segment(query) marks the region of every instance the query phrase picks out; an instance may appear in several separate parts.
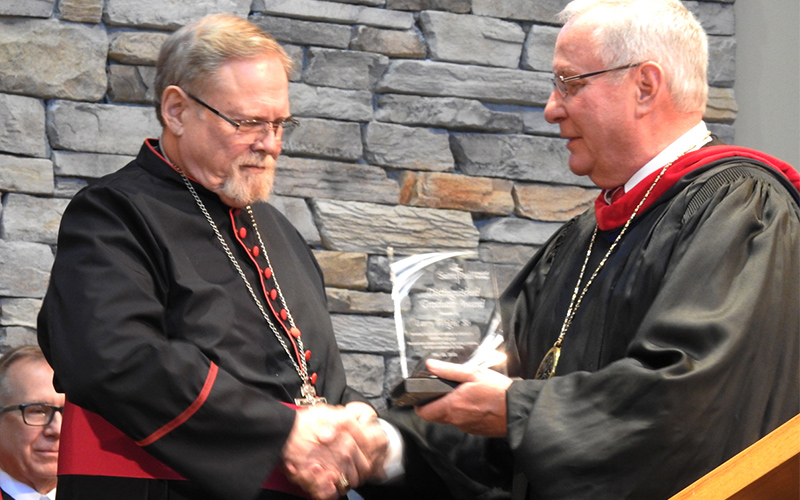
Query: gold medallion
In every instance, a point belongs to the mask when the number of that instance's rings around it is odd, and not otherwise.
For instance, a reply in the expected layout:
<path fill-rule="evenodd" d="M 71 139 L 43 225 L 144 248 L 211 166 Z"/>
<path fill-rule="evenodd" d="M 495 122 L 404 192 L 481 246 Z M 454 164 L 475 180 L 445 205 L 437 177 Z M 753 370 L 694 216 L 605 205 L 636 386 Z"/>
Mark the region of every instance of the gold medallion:
<path fill-rule="evenodd" d="M 560 357 L 561 349 L 559 345 L 555 345 L 550 348 L 544 357 L 537 370 L 534 379 L 539 380 L 545 380 L 554 376 L 558 362 Z"/>

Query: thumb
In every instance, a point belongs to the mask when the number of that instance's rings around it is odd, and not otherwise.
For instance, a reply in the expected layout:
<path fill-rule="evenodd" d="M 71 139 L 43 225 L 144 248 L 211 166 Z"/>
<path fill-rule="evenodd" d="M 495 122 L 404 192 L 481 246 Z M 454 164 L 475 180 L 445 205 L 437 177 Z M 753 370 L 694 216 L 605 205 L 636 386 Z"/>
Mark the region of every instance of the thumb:
<path fill-rule="evenodd" d="M 426 365 L 429 371 L 438 377 L 457 382 L 467 382 L 474 379 L 474 371 L 461 365 L 434 359 L 430 359 L 426 361 Z"/>

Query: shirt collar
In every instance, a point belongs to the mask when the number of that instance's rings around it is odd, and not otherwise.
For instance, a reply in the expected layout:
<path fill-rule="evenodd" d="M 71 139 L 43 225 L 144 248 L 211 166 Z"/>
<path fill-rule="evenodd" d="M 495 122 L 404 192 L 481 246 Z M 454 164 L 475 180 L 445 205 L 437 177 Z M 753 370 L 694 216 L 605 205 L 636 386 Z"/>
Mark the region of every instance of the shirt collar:
<path fill-rule="evenodd" d="M 640 182 L 654 172 L 688 152 L 697 149 L 701 147 L 711 140 L 707 127 L 704 121 L 700 122 L 663 150 L 635 173 L 624 185 L 625 192 L 628 192 Z"/>
<path fill-rule="evenodd" d="M 29 486 L 18 481 L 13 478 L 7 473 L 0 468 L 0 488 L 13 498 L 16 500 L 41 500 L 45 497 L 51 500 L 55 500 L 56 494 L 56 487 L 45 495 L 41 494 Z"/>

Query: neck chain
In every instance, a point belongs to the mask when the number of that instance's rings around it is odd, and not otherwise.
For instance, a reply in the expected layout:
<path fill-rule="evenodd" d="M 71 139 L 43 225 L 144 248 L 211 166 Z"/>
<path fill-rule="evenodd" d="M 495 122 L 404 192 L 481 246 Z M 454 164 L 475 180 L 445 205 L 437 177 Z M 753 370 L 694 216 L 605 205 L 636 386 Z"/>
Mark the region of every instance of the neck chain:
<path fill-rule="evenodd" d="M 635 208 L 633 212 L 582 289 L 581 284 L 591 254 L 598 229 L 596 223 L 586 255 L 579 274 L 578 280 L 574 289 L 559 336 L 553 346 L 548 350 L 536 371 L 534 378 L 540 380 L 548 379 L 554 376 L 561 352 L 561 345 L 576 313 L 587 291 L 615 248 L 621 240 L 623 236 L 656 185 L 675 160 L 663 166 L 644 195 Z M 695 145 L 681 154 L 678 158 L 699 147 L 699 145 Z M 704 143 L 709 134 L 708 133 L 700 144 Z"/>
<path fill-rule="evenodd" d="M 246 209 L 268 266 L 272 271 L 272 276 L 279 299 L 283 308 L 287 314 L 286 318 L 291 326 L 290 331 L 296 342 L 296 356 L 292 354 L 291 350 L 278 329 L 270 317 L 231 250 L 204 204 L 189 180 L 180 167 L 170 161 L 159 145 L 159 150 L 166 160 L 180 175 L 185 185 L 193 197 L 196 203 L 214 232 L 224 251 L 242 279 L 252 298 L 269 327 L 287 354 L 302 382 L 301 393 L 303 397 L 295 399 L 295 403 L 299 406 L 308 406 L 320 403 L 326 403 L 326 398 L 318 396 L 309 376 L 306 358 L 300 354 L 305 352 L 299 329 L 295 325 L 294 321 L 279 285 L 274 269 L 271 264 L 251 207 L 247 205 Z"/>

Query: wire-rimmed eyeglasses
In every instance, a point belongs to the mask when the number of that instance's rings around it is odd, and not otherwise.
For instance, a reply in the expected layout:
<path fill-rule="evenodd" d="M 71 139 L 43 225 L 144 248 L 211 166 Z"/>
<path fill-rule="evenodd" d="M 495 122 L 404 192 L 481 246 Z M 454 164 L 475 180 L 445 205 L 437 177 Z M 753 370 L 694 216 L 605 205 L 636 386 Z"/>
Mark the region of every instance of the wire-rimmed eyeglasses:
<path fill-rule="evenodd" d="M 240 132 L 244 134 L 252 134 L 259 133 L 263 135 L 273 130 L 278 135 L 284 130 L 288 130 L 300 124 L 299 121 L 291 116 L 284 119 L 273 121 L 266 121 L 250 119 L 244 120 L 234 120 L 228 117 L 202 100 L 188 92 L 184 91 L 189 97 L 233 126 Z"/>
<path fill-rule="evenodd" d="M 22 413 L 23 422 L 30 426 L 47 426 L 52 422 L 56 412 L 61 412 L 63 416 L 63 406 L 58 406 L 42 403 L 26 403 L 23 404 L 8 406 L 0 408 L 0 414 L 13 411 L 18 410 Z"/>
<path fill-rule="evenodd" d="M 556 90 L 560 93 L 562 97 L 567 97 L 568 93 L 568 88 L 567 83 L 583 79 L 618 70 L 629 69 L 644 64 L 639 62 L 603 70 L 567 77 L 556 75 L 552 78 L 552 82 Z"/>

